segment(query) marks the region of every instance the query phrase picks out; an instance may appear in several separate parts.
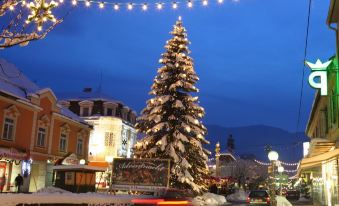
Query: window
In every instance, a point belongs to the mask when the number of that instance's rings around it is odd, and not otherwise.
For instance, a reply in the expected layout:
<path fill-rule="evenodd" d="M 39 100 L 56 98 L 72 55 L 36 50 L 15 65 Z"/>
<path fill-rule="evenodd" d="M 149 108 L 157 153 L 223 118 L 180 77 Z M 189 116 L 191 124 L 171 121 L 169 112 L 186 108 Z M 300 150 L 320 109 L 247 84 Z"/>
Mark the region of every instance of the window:
<path fill-rule="evenodd" d="M 84 107 L 83 110 L 83 111 L 82 115 L 85 116 L 89 116 L 89 108 L 88 107 Z"/>
<path fill-rule="evenodd" d="M 78 138 L 77 145 L 77 154 L 79 155 L 83 155 L 83 139 L 82 138 Z"/>
<path fill-rule="evenodd" d="M 67 152 L 67 135 L 65 134 L 61 134 L 60 138 L 59 149 L 61 152 Z"/>
<path fill-rule="evenodd" d="M 111 108 L 107 108 L 107 116 L 112 116 L 113 114 L 113 109 Z"/>
<path fill-rule="evenodd" d="M 9 118 L 5 118 L 4 124 L 3 135 L 3 139 L 6 140 L 13 141 L 14 137 L 14 119 Z"/>
<path fill-rule="evenodd" d="M 37 144 L 38 147 L 45 147 L 46 131 L 46 129 L 44 128 L 39 127 L 38 131 Z"/>
<path fill-rule="evenodd" d="M 111 132 L 106 132 L 105 135 L 105 146 L 108 147 L 113 147 L 114 145 L 114 134 Z"/>

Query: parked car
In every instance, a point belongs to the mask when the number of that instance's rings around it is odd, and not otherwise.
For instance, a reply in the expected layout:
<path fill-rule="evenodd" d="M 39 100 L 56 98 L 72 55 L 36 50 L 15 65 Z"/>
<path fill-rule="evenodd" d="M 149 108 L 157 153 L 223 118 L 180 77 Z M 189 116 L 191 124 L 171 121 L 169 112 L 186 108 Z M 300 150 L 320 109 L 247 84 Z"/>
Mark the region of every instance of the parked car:
<path fill-rule="evenodd" d="M 286 199 L 291 200 L 299 200 L 300 196 L 300 192 L 297 190 L 288 190 L 286 193 Z"/>
<path fill-rule="evenodd" d="M 250 205 L 270 205 L 270 198 L 269 193 L 265 190 L 252 190 L 249 194 L 247 198 L 247 203 Z"/>
<path fill-rule="evenodd" d="M 132 199 L 132 203 L 135 205 L 144 206 L 160 205 L 164 206 L 171 205 L 180 205 L 185 206 L 183 205 L 191 206 L 192 204 L 192 200 L 193 194 L 188 191 L 184 190 L 172 189 L 168 189 L 164 191 L 159 194 L 161 195 L 156 196 L 136 198 Z"/>

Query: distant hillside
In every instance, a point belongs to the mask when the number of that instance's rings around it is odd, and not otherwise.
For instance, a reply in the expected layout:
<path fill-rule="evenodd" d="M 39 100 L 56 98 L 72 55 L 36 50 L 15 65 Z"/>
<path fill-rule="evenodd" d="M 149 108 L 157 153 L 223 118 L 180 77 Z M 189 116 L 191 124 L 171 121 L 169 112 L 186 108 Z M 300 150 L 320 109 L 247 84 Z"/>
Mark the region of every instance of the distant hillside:
<path fill-rule="evenodd" d="M 282 161 L 294 161 L 299 160 L 302 156 L 302 144 L 294 145 L 298 142 L 303 141 L 308 141 L 308 139 L 304 133 L 298 133 L 297 135 L 288 131 L 279 128 L 268 126 L 262 125 L 258 125 L 239 127 L 224 127 L 216 125 L 205 125 L 208 130 L 208 134 L 206 138 L 212 143 L 206 147 L 214 154 L 215 145 L 218 140 L 220 142 L 222 151 L 226 151 L 226 142 L 229 134 L 232 134 L 235 141 L 235 151 L 237 155 L 246 154 L 252 154 L 256 155 L 259 160 L 267 161 L 267 155 L 264 150 L 264 145 L 273 145 L 273 149 L 279 152 Z"/>

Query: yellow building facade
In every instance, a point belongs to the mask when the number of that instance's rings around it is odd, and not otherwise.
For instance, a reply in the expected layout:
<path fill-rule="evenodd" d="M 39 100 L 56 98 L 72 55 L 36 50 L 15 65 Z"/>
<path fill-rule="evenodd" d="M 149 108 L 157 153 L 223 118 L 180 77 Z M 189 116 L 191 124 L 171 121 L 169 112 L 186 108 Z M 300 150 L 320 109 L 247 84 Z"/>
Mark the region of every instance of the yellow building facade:
<path fill-rule="evenodd" d="M 327 84 L 328 88 L 326 96 L 322 96 L 318 90 L 315 96 L 306 130 L 306 134 L 310 139 L 310 145 L 308 153 L 301 161 L 298 172 L 301 180 L 307 183 L 311 189 L 311 196 L 315 205 L 319 205 L 334 206 L 339 205 L 339 120 L 339 84 L 338 47 L 339 38 L 338 34 L 339 12 L 339 4 L 338 0 L 331 0 L 327 23 L 330 29 L 334 30 L 336 38 L 336 43 L 337 53 L 334 57 L 330 58 L 331 64 L 326 68 L 327 72 Z"/>

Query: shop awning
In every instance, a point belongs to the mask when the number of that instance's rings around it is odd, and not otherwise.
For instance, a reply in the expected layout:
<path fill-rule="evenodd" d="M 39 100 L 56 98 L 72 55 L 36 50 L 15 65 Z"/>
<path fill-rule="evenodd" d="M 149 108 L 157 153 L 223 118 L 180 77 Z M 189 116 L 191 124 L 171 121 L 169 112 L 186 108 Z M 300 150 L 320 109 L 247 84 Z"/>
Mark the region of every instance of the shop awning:
<path fill-rule="evenodd" d="M 91 171 L 104 172 L 106 169 L 105 168 L 92 166 L 86 165 L 56 165 L 58 166 L 53 166 L 53 170 L 59 170 L 59 171 L 61 170 L 66 171 L 64 170 L 81 171 Z"/>
<path fill-rule="evenodd" d="M 326 161 L 337 156 L 339 156 L 339 148 L 328 152 L 315 156 L 309 158 L 305 158 L 301 161 L 300 165 L 299 170 L 303 170 L 307 169 L 320 165 L 324 161 Z"/>
<path fill-rule="evenodd" d="M 88 163 L 88 165 L 97 167 L 101 167 L 106 168 L 110 167 L 109 163 L 105 161 L 92 161 Z"/>

